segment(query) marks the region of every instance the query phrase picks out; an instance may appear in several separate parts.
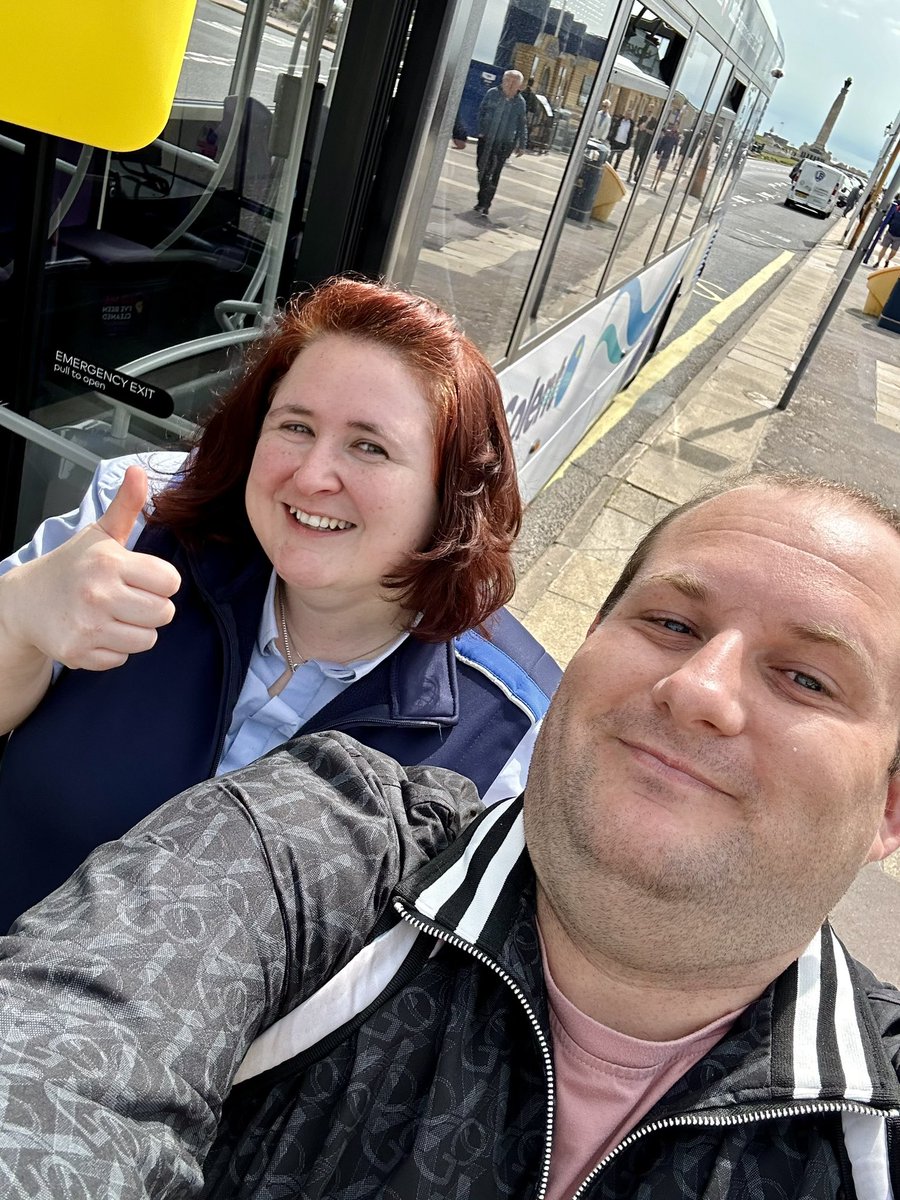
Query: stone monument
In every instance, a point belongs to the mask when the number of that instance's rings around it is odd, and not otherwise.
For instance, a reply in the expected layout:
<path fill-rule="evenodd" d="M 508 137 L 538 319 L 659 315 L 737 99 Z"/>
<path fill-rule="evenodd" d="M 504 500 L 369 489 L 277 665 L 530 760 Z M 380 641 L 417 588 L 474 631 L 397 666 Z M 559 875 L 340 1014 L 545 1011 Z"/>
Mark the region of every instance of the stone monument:
<path fill-rule="evenodd" d="M 843 87 L 836 97 L 820 130 L 813 142 L 800 147 L 799 157 L 829 163 L 831 159 L 831 155 L 827 148 L 827 143 L 837 119 L 841 111 L 852 83 L 852 78 L 848 77 L 844 82 Z"/>

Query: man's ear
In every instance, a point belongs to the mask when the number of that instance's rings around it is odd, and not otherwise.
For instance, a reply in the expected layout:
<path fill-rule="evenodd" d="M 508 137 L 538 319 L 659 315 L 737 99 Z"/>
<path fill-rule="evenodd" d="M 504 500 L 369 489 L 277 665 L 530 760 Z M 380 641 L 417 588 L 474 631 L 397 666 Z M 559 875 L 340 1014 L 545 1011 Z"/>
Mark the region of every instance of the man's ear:
<path fill-rule="evenodd" d="M 867 856 L 867 862 L 879 862 L 900 847 L 900 772 L 894 771 L 889 778 L 885 810 L 880 827 Z"/>
<path fill-rule="evenodd" d="M 591 636 L 601 622 L 601 614 L 599 610 L 595 617 L 585 635 L 586 639 Z"/>

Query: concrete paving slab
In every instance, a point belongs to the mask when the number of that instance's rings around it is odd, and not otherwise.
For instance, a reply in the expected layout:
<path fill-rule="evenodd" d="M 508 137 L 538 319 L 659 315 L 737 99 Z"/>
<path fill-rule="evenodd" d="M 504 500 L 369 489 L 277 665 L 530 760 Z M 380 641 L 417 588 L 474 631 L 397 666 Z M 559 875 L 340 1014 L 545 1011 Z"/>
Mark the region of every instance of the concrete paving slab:
<path fill-rule="evenodd" d="M 526 573 L 518 579 L 513 603 L 520 613 L 528 614 L 547 593 L 553 583 L 568 563 L 574 552 L 572 548 L 558 544 L 549 547 Z"/>
<path fill-rule="evenodd" d="M 776 339 L 770 348 L 779 349 L 778 339 L 785 338 L 785 344 L 795 348 L 798 343 L 803 341 L 809 335 L 809 315 L 799 316 L 786 312 L 782 313 L 769 313 L 765 319 L 761 320 L 749 330 L 741 340 L 741 344 L 759 345 L 764 343 L 767 336 Z"/>
<path fill-rule="evenodd" d="M 722 433 L 737 434 L 763 427 L 771 414 L 776 400 L 766 398 L 765 404 L 746 395 L 733 396 L 727 388 L 723 396 L 714 388 L 705 388 L 697 396 L 693 403 L 674 417 L 668 430 L 662 432 L 659 436 L 677 435 L 694 440 Z"/>
<path fill-rule="evenodd" d="M 640 441 L 628 449 L 609 470 L 610 475 L 617 479 L 625 478 L 647 450 L 647 446 Z"/>
<path fill-rule="evenodd" d="M 558 594 L 548 594 L 531 609 L 526 622 L 527 627 L 561 666 L 565 667 L 582 643 L 596 615 L 597 607 L 583 604 Z"/>
<path fill-rule="evenodd" d="M 809 316 L 805 313 L 801 315 L 792 312 L 771 310 L 767 315 L 764 327 L 798 340 L 802 340 L 809 334 Z M 761 321 L 758 328 L 764 328 Z"/>
<path fill-rule="evenodd" d="M 900 366 L 890 362 L 876 359 L 875 363 L 876 389 L 879 400 L 883 397 L 887 398 L 900 397 Z"/>
<path fill-rule="evenodd" d="M 771 370 L 773 366 L 792 367 L 799 357 L 803 347 L 798 347 L 796 354 L 792 356 L 787 353 L 769 352 L 763 349 L 742 345 L 731 350 L 728 357 L 734 362 L 743 364 L 756 369 Z"/>
<path fill-rule="evenodd" d="M 880 382 L 877 387 L 876 404 L 877 408 L 896 408 L 900 403 L 900 387 L 894 386 L 886 386 Z"/>
<path fill-rule="evenodd" d="M 677 404 L 674 404 L 656 418 L 656 419 L 645 432 L 642 436 L 640 440 L 646 444 L 653 444 L 657 436 L 670 429 L 680 410 Z"/>
<path fill-rule="evenodd" d="M 654 444 L 654 450 L 670 456 L 677 461 L 692 465 L 715 476 L 722 475 L 734 471 L 736 464 L 740 459 L 731 458 L 688 438 L 666 433 L 657 438 Z"/>
<path fill-rule="evenodd" d="M 677 439 L 723 457 L 732 462 L 742 463 L 752 458 L 765 422 L 765 415 L 760 409 L 750 415 L 723 421 L 714 408 L 698 406 L 675 419 L 667 432 L 658 437 L 655 444 L 656 448 L 662 448 L 672 440 Z M 696 464 L 702 467 L 703 463 L 698 460 Z"/>
<path fill-rule="evenodd" d="M 581 549 L 601 555 L 623 551 L 627 557 L 650 528 L 650 524 L 610 507 L 606 507 L 593 523 L 589 531 L 582 541 Z"/>
<path fill-rule="evenodd" d="M 627 474 L 627 481 L 636 487 L 657 495 L 676 504 L 684 503 L 710 484 L 713 476 L 693 465 L 651 448 L 647 449 Z"/>
<path fill-rule="evenodd" d="M 729 357 L 722 361 L 694 399 L 694 403 L 709 403 L 715 396 L 715 404 L 721 410 L 736 411 L 736 415 L 757 411 L 760 407 L 760 399 L 773 402 L 782 394 L 789 375 L 787 368 L 769 363 L 748 372 L 747 365 Z"/>
<path fill-rule="evenodd" d="M 608 502 L 610 507 L 633 517 L 649 526 L 653 526 L 675 507 L 674 503 L 638 488 L 627 482 L 623 482 L 615 490 Z"/>
<path fill-rule="evenodd" d="M 565 547 L 578 548 L 599 514 L 603 511 L 617 485 L 616 479 L 611 476 L 606 476 L 574 514 L 566 524 L 559 536 L 559 542 Z"/>
<path fill-rule="evenodd" d="M 574 552 L 553 583 L 549 594 L 576 602 L 596 613 L 608 594 L 630 555 L 633 545 L 624 548 L 608 549 L 596 554 L 583 551 Z"/>

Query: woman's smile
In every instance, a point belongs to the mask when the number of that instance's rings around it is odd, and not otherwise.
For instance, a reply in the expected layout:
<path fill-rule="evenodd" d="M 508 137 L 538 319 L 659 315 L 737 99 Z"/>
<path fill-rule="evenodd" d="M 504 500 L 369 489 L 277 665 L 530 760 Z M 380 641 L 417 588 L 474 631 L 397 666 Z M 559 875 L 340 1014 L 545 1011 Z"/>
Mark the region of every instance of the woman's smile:
<path fill-rule="evenodd" d="M 277 387 L 260 434 L 246 486 L 247 513 L 256 536 L 290 593 L 327 588 L 355 603 L 365 597 L 397 606 L 398 600 L 388 600 L 382 583 L 430 543 L 439 509 L 433 473 L 434 435 L 432 412 L 421 385 L 396 354 L 374 343 L 331 334 L 322 336 L 299 353 Z"/>

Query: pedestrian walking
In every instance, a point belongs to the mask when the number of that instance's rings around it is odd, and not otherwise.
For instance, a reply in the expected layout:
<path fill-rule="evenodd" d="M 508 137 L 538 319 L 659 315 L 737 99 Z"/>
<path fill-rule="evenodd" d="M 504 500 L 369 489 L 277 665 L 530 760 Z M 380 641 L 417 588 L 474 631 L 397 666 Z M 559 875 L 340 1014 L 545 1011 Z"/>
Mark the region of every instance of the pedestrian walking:
<path fill-rule="evenodd" d="M 601 142 L 608 143 L 609 135 L 612 119 L 610 112 L 611 103 L 608 99 L 604 99 L 601 103 L 596 120 L 595 131 L 595 138 Z"/>
<path fill-rule="evenodd" d="M 652 186 L 652 191 L 657 191 L 660 180 L 670 161 L 679 141 L 678 130 L 673 124 L 665 129 L 658 142 L 656 152 L 658 163 Z"/>
<path fill-rule="evenodd" d="M 646 116 L 642 118 L 637 124 L 633 142 L 628 181 L 630 183 L 636 182 L 637 178 L 642 170 L 657 127 L 657 117 Z"/>
<path fill-rule="evenodd" d="M 524 78 L 520 71 L 511 70 L 504 73 L 500 87 L 491 88 L 484 97 L 478 115 L 478 141 L 476 163 L 478 182 L 478 196 L 474 211 L 486 218 L 493 200 L 503 168 L 511 154 L 522 155 L 527 145 L 527 104 L 520 94 Z"/>
<path fill-rule="evenodd" d="M 875 240 L 881 235 L 880 247 L 874 251 L 878 258 L 872 269 L 878 269 L 883 265 L 888 265 L 894 257 L 900 242 L 900 192 L 894 198 L 886 213 Z"/>
<path fill-rule="evenodd" d="M 624 152 L 631 146 L 634 130 L 634 122 L 629 114 L 617 114 L 613 119 L 610 137 L 611 155 L 611 161 L 615 169 L 619 167 Z"/>
<path fill-rule="evenodd" d="M 844 205 L 844 215 L 845 219 L 849 218 L 858 201 L 862 191 L 862 184 L 857 182 L 851 189 L 846 198 Z"/>

